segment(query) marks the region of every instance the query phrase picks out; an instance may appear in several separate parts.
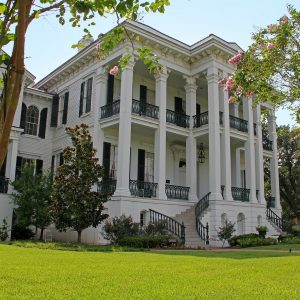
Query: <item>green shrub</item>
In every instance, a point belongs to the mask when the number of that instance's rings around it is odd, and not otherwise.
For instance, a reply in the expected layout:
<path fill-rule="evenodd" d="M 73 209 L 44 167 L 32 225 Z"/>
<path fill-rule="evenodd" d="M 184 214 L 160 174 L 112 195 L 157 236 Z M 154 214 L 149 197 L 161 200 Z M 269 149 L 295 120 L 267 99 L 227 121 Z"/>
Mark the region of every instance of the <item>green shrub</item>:
<path fill-rule="evenodd" d="M 255 233 L 249 233 L 251 234 L 247 234 L 236 236 L 234 236 L 230 239 L 228 241 L 231 247 L 232 246 L 238 246 L 239 244 L 238 245 L 238 240 L 243 239 L 251 238 L 255 238 L 259 237 L 259 235 Z"/>
<path fill-rule="evenodd" d="M 300 226 L 299 225 L 295 225 L 293 226 L 292 227 L 292 232 L 294 236 L 300 237 Z"/>
<path fill-rule="evenodd" d="M 167 235 L 168 232 L 166 228 L 167 228 L 167 221 L 156 221 L 158 222 L 150 223 L 146 226 L 143 227 L 140 232 L 140 235 L 154 236 L 155 235 Z"/>
<path fill-rule="evenodd" d="M 269 237 L 270 238 L 254 237 L 250 238 L 250 237 L 248 238 L 239 239 L 237 240 L 240 247 L 241 246 L 242 248 L 246 247 L 263 246 L 269 245 L 273 245 L 277 243 L 277 240 L 273 238 Z"/>
<path fill-rule="evenodd" d="M 118 245 L 120 246 L 124 246 L 136 248 L 160 248 L 166 246 L 168 246 L 169 242 L 170 236 L 166 235 L 160 235 L 150 236 L 144 235 L 146 236 L 134 236 L 126 237 L 119 241 Z"/>
<path fill-rule="evenodd" d="M 6 241 L 6 240 L 8 237 L 9 236 L 8 231 L 9 227 L 6 219 L 3 219 L 3 223 L 1 227 L 0 225 L 0 241 Z"/>
<path fill-rule="evenodd" d="M 257 226 L 256 229 L 257 230 L 259 235 L 261 238 L 265 238 L 266 236 L 266 232 L 267 234 L 268 230 L 267 226 L 259 225 L 261 226 Z"/>
<path fill-rule="evenodd" d="M 34 232 L 29 228 L 22 226 L 18 224 L 14 224 L 12 228 L 12 232 L 11 236 L 12 240 L 26 240 L 30 239 L 34 237 Z"/>
<path fill-rule="evenodd" d="M 281 238 L 281 242 L 287 244 L 300 244 L 300 237 L 291 235 L 286 235 L 288 236 L 285 236 Z"/>

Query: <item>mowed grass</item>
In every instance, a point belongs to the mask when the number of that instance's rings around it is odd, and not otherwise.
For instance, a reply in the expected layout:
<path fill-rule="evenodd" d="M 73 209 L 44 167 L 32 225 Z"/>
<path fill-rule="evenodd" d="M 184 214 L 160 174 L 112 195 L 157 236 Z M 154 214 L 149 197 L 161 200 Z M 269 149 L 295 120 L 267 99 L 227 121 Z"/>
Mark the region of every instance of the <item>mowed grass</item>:
<path fill-rule="evenodd" d="M 31 248 L 25 248 L 7 245 L 0 245 L 0 299 L 300 299 L 300 256 L 296 253 L 242 251 L 238 252 L 206 251 L 162 251 L 140 252 L 83 252 L 50 250 Z"/>

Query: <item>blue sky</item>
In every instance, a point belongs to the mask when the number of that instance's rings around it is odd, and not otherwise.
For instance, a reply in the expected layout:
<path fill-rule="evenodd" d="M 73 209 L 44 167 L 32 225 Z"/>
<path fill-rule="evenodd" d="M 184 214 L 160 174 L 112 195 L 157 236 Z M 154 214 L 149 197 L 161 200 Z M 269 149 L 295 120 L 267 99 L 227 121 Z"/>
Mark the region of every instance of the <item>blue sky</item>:
<path fill-rule="evenodd" d="M 258 27 L 264 27 L 269 24 L 274 22 L 287 12 L 286 6 L 289 3 L 300 9 L 300 1 L 291 0 L 287 1 L 283 0 L 222 0 L 211 0 L 207 1 L 197 0 L 170 0 L 171 4 L 166 10 L 165 14 L 144 14 L 142 22 L 163 32 L 188 44 L 192 44 L 203 38 L 211 33 L 215 34 L 228 41 L 233 41 L 239 44 L 242 48 L 246 49 L 251 43 L 251 33 L 255 32 Z M 54 14 L 41 18 L 30 25 L 27 35 L 26 48 L 26 58 L 25 62 L 27 69 L 33 73 L 39 80 L 75 54 L 77 50 L 71 49 L 71 45 L 77 42 L 82 37 L 82 30 L 73 28 L 68 24 L 61 26 L 57 21 Z M 90 29 L 95 39 L 99 33 L 104 33 L 116 25 L 114 17 L 97 19 L 97 25 Z M 276 123 L 281 124 L 293 123 L 287 111 L 279 111 L 277 114 L 278 118 Z"/>

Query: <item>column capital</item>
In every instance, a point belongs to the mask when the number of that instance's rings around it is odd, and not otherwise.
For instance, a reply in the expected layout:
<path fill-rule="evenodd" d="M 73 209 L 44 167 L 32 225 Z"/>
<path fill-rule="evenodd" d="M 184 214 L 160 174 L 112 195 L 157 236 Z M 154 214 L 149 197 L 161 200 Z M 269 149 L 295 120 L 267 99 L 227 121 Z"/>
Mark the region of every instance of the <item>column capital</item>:
<path fill-rule="evenodd" d="M 108 68 L 109 70 L 108 66 L 103 66 L 101 67 L 100 67 L 96 69 L 96 73 L 95 78 L 97 82 L 100 81 L 107 80 Z"/>
<path fill-rule="evenodd" d="M 196 91 L 198 87 L 196 83 L 196 78 L 197 80 L 198 76 L 189 76 L 183 75 L 183 77 L 186 81 L 186 85 L 184 87 L 186 92 L 192 91 L 196 92 Z"/>
<path fill-rule="evenodd" d="M 166 81 L 168 79 L 169 75 L 171 72 L 172 71 L 165 66 L 163 66 L 161 71 L 157 73 L 154 74 L 155 79 L 158 81 L 162 81 L 162 80 Z"/>

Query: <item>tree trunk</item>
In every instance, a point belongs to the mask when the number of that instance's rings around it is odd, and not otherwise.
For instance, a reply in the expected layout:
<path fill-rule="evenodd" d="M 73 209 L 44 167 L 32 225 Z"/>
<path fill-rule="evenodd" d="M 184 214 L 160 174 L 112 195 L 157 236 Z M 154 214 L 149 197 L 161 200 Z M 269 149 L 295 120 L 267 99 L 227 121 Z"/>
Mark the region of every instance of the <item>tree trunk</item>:
<path fill-rule="evenodd" d="M 41 228 L 41 230 L 39 240 L 42 241 L 43 241 L 43 238 L 44 228 Z"/>
<path fill-rule="evenodd" d="M 82 231 L 78 231 L 78 237 L 77 242 L 80 243 L 81 243 L 81 235 Z"/>

